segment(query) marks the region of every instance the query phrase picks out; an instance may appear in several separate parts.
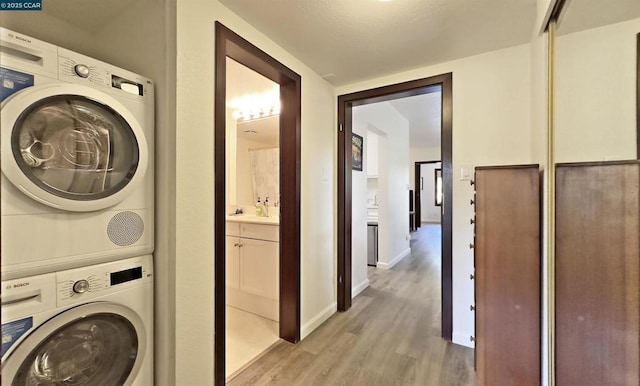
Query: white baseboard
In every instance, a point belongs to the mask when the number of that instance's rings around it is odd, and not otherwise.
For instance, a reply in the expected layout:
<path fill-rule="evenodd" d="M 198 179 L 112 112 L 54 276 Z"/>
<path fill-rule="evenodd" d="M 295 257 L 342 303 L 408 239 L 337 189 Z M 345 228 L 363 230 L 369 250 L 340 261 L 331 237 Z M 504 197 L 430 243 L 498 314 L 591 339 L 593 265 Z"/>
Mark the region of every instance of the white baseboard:
<path fill-rule="evenodd" d="M 475 348 L 475 344 L 470 339 L 470 338 L 473 334 L 466 332 L 458 332 L 454 331 L 452 334 L 452 343 L 467 347 L 474 348 Z"/>
<path fill-rule="evenodd" d="M 319 313 L 308 322 L 301 326 L 301 340 L 305 338 L 336 312 L 337 310 L 337 303 L 334 302 L 326 308 Z"/>
<path fill-rule="evenodd" d="M 397 256 L 391 261 L 389 263 L 379 262 L 377 263 L 377 267 L 383 269 L 390 269 L 394 266 L 404 258 L 410 255 L 412 249 L 408 248 L 407 249 Z"/>
<path fill-rule="evenodd" d="M 368 278 L 367 278 L 359 284 L 353 287 L 351 292 L 352 294 L 352 299 L 354 298 L 365 289 L 369 286 L 369 282 Z"/>

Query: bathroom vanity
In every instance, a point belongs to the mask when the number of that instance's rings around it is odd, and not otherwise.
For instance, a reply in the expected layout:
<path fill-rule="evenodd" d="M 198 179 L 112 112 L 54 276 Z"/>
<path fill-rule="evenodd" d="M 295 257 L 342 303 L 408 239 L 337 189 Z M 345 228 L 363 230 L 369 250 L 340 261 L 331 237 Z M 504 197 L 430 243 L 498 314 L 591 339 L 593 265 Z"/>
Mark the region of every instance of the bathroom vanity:
<path fill-rule="evenodd" d="M 279 217 L 260 217 L 248 215 L 240 216 L 228 216 L 226 223 L 226 287 L 227 291 L 226 304 L 264 317 L 279 322 Z"/>

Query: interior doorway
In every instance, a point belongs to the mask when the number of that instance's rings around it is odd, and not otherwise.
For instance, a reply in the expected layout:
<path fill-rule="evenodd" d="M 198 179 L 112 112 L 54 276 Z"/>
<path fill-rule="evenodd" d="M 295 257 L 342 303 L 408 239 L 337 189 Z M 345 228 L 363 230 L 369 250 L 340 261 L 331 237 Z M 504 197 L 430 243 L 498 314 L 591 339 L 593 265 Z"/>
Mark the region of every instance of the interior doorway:
<path fill-rule="evenodd" d="M 414 195 L 415 209 L 415 228 L 418 229 L 423 222 L 431 222 L 432 217 L 431 213 L 436 206 L 441 212 L 442 206 L 443 187 L 442 180 L 442 160 L 434 160 L 432 161 L 419 161 L 415 162 L 415 168 L 414 183 L 415 191 Z M 429 199 L 429 214 L 424 207 L 424 203 L 427 198 Z M 428 166 L 428 171 L 434 173 L 425 173 L 425 166 Z M 442 214 L 440 215 L 437 222 L 440 222 Z"/>
<path fill-rule="evenodd" d="M 301 77 L 285 66 L 220 23 L 216 21 L 215 80 L 215 123 L 214 144 L 215 154 L 214 201 L 216 209 L 214 215 L 214 270 L 215 278 L 214 313 L 214 378 L 216 384 L 225 384 L 226 338 L 226 254 L 227 164 L 226 157 L 227 133 L 226 98 L 227 60 L 231 59 L 275 82 L 279 85 L 281 107 L 279 117 L 279 164 L 288 166 L 279 170 L 280 189 L 278 202 L 280 215 L 278 236 L 279 242 L 279 337 L 295 344 L 300 340 L 300 238 L 301 134 L 300 126 L 301 118 Z"/>
<path fill-rule="evenodd" d="M 441 278 L 442 314 L 441 336 L 447 340 L 452 340 L 452 167 L 452 74 L 448 73 L 436 76 L 339 96 L 338 101 L 338 225 L 338 275 L 337 286 L 339 311 L 346 311 L 351 307 L 352 273 L 352 174 L 352 131 L 353 107 L 440 91 L 442 96 L 441 105 L 441 149 L 443 192 L 442 213 L 442 274 Z"/>

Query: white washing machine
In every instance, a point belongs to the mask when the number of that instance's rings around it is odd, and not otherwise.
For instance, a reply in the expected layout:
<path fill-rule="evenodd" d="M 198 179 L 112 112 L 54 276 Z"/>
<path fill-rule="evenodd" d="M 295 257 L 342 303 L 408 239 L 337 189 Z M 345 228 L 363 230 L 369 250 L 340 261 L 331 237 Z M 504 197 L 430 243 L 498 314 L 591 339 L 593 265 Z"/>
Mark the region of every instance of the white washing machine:
<path fill-rule="evenodd" d="M 148 386 L 153 384 L 153 272 L 151 255 L 2 282 L 2 328 L 2 385 L 71 385 L 104 386 L 125 385 Z"/>
<path fill-rule="evenodd" d="M 141 76 L 82 55 L 5 29 L 0 28 L 0 97 L 2 101 L 0 116 L 0 144 L 2 179 L 0 183 L 2 247 L 1 276 L 4 280 L 152 253 L 154 245 L 154 188 L 153 183 L 154 89 L 152 81 Z"/>

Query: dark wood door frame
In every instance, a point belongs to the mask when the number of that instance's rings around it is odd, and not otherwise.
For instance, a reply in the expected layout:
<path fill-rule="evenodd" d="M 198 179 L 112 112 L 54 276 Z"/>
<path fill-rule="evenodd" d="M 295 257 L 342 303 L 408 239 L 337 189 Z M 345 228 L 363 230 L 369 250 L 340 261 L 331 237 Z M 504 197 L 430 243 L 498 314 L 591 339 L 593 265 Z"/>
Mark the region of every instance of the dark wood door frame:
<path fill-rule="evenodd" d="M 351 306 L 352 271 L 351 266 L 352 248 L 351 244 L 352 224 L 352 187 L 351 170 L 352 166 L 351 153 L 352 118 L 352 108 L 356 106 L 425 94 L 441 90 L 442 94 L 441 147 L 442 166 L 444 189 L 442 228 L 442 275 L 441 279 L 442 291 L 442 337 L 448 340 L 452 340 L 452 172 L 452 72 L 431 77 L 338 96 L 338 99 L 338 199 L 338 258 L 337 302 L 339 311 L 347 311 Z"/>
<path fill-rule="evenodd" d="M 301 77 L 297 74 L 267 54 L 220 23 L 216 21 L 215 78 L 215 132 L 214 137 L 215 161 L 215 175 L 214 254 L 215 291 L 214 354 L 214 374 L 215 384 L 221 385 L 225 383 L 225 317 L 226 282 L 225 270 L 226 164 L 226 57 L 230 58 L 265 76 L 280 85 L 280 95 L 282 106 L 280 116 L 280 164 L 288 167 L 280 167 L 280 227 L 279 270 L 280 280 L 279 333 L 280 337 L 294 344 L 300 340 L 300 202 L 301 180 Z"/>
<path fill-rule="evenodd" d="M 440 160 L 435 160 L 431 161 L 415 161 L 415 171 L 414 194 L 414 204 L 415 228 L 418 229 L 421 224 L 421 195 L 420 190 L 421 165 L 425 164 L 429 164 L 443 162 Z M 442 210 L 441 212 L 441 223 L 442 221 Z"/>

